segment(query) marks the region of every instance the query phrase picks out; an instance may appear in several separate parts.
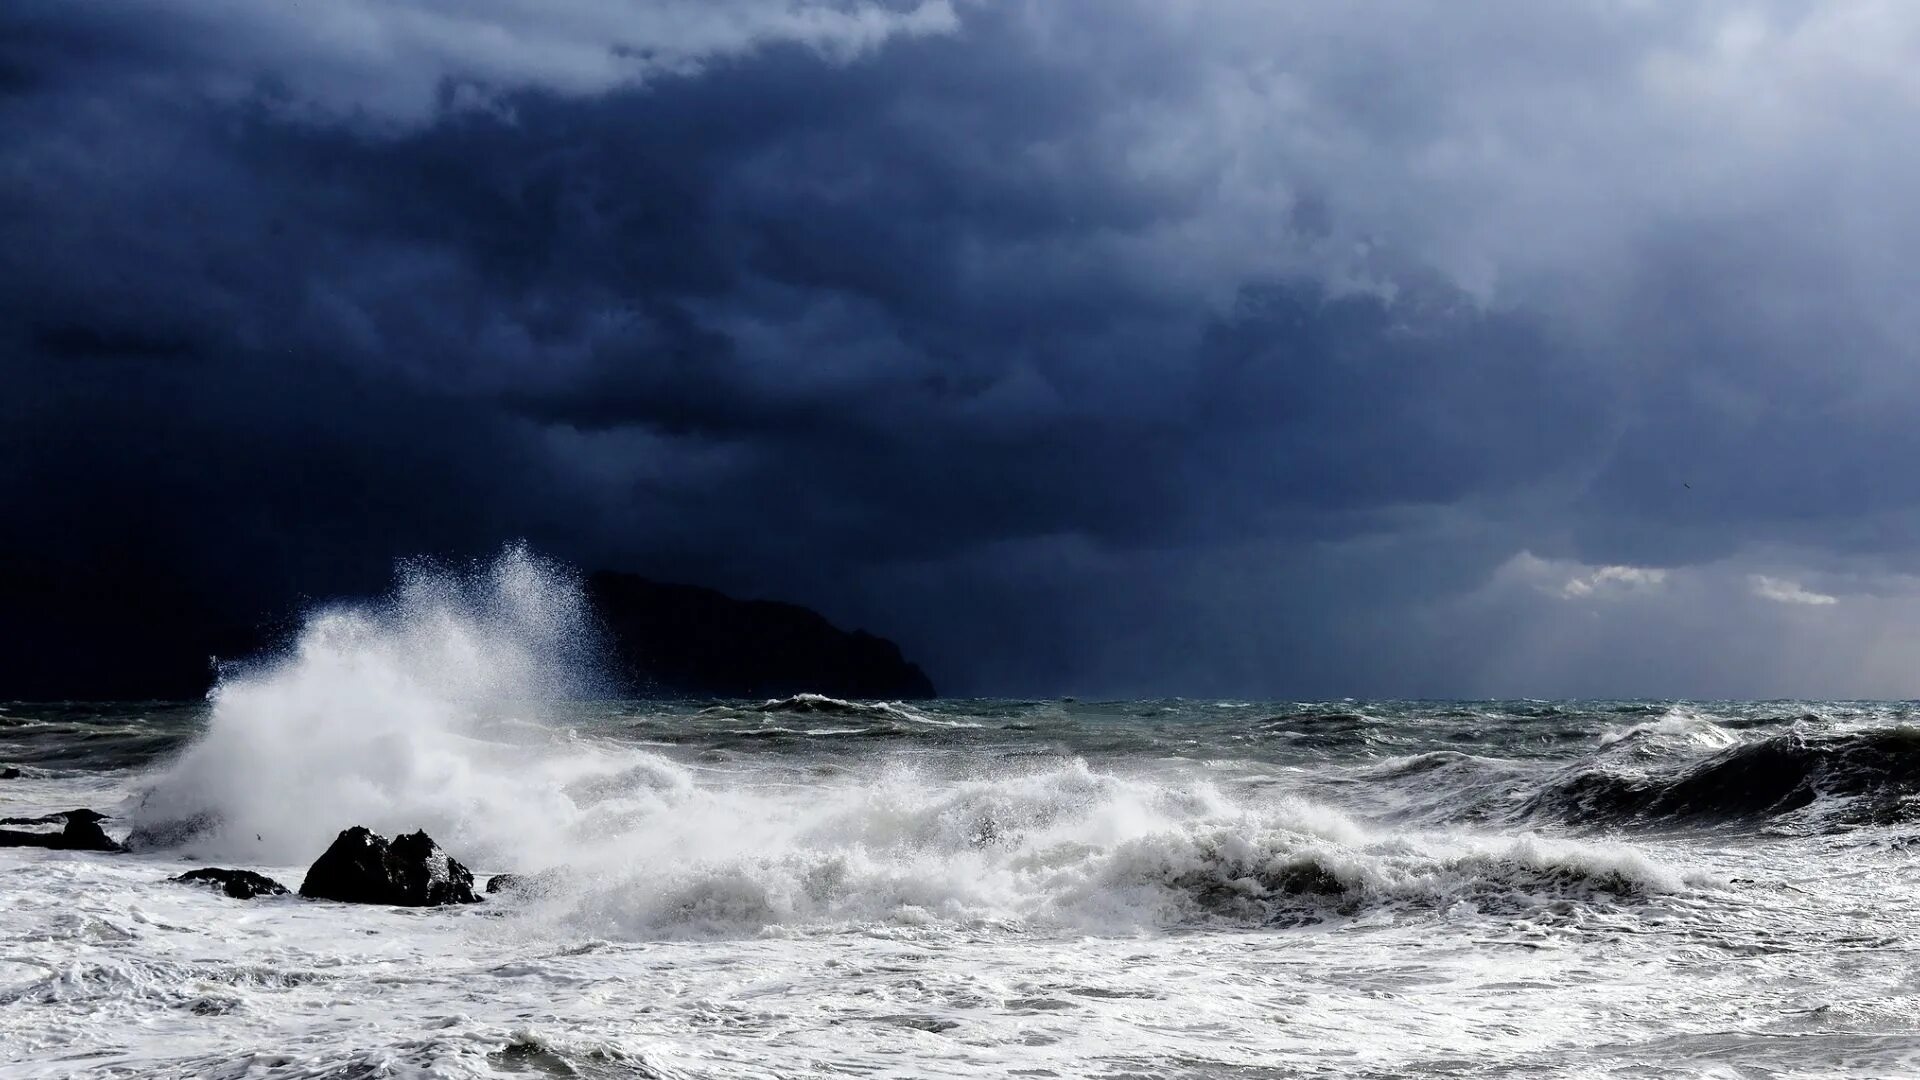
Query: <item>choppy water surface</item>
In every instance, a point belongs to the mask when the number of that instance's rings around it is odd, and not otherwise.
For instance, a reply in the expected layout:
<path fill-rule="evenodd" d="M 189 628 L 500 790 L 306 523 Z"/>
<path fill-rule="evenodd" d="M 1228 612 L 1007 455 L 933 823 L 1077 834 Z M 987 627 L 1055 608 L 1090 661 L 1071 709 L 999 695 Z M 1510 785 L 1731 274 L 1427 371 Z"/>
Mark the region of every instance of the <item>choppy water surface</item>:
<path fill-rule="evenodd" d="M 96 806 L 136 849 L 127 855 L 0 849 L 0 1074 L 38 1077 L 1442 1077 L 1920 1076 L 1920 988 L 1913 838 L 1920 829 L 1920 708 L 1850 703 L 977 701 L 864 705 L 806 696 L 768 703 L 557 703 L 579 628 L 565 582 L 510 556 L 480 580 L 415 582 L 382 607 L 317 613 L 285 656 L 229 672 L 207 704 L 0 708 L 0 817 Z M 257 868 L 293 886 L 338 830 L 359 823 L 388 833 L 423 828 L 479 873 L 537 874 L 532 892 L 456 909 L 400 910 L 274 899 L 235 901 L 166 878 L 205 864 Z"/>
<path fill-rule="evenodd" d="M 1850 704 L 994 702 L 864 705 L 805 698 L 767 704 L 578 704 L 390 726 L 363 718 L 300 739 L 269 724 L 222 740 L 204 707 L 10 706 L 0 717 L 0 759 L 24 771 L 1 789 L 11 814 L 96 804 L 164 841 L 130 855 L 0 852 L 0 1050 L 18 1075 L 341 1076 L 940 1076 L 1900 1076 L 1920 1071 L 1912 822 L 1920 775 L 1912 707 Z M 237 902 L 162 879 L 203 862 L 260 867 L 293 885 L 334 830 L 361 821 L 389 831 L 424 826 L 480 872 L 551 870 L 536 896 L 453 911 L 395 911 L 281 900 Z M 219 812 L 170 837 L 184 807 Z"/>

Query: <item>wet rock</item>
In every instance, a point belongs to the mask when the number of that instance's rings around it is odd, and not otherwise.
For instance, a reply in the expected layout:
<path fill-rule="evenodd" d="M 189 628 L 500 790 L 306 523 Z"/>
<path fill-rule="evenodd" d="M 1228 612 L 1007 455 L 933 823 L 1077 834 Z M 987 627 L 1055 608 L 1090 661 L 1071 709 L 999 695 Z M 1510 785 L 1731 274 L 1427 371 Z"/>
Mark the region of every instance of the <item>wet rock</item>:
<path fill-rule="evenodd" d="M 80 808 L 74 810 L 59 812 L 33 817 L 12 817 L 0 818 L 0 825 L 38 825 L 59 824 L 71 822 L 94 823 L 106 820 L 107 816 L 91 809 Z"/>
<path fill-rule="evenodd" d="M 10 780 L 19 779 L 22 774 L 20 769 L 16 767 L 7 767 L 0 770 L 0 780 Z"/>
<path fill-rule="evenodd" d="M 502 894 L 509 897 L 532 898 L 551 894 L 564 889 L 573 878 L 573 868 L 563 865 L 549 867 L 534 873 L 506 873 L 493 875 L 486 884 L 485 892 L 490 895 Z"/>
<path fill-rule="evenodd" d="M 194 870 L 170 879 L 175 882 L 210 885 L 217 888 L 227 896 L 238 899 L 249 899 L 264 895 L 285 895 L 290 891 L 277 881 L 255 872 L 244 870 L 208 867 Z"/>
<path fill-rule="evenodd" d="M 474 893 L 472 872 L 452 858 L 422 830 L 390 840 L 357 825 L 340 833 L 331 846 L 310 868 L 299 892 L 304 897 L 345 902 L 417 907 L 479 902 L 481 898 Z"/>
<path fill-rule="evenodd" d="M 0 847 L 37 847 L 59 850 L 122 852 L 126 849 L 107 835 L 99 824 L 107 816 L 89 809 L 78 809 L 36 818 L 16 818 L 0 819 L 0 824 L 64 824 L 60 831 L 0 829 Z"/>
<path fill-rule="evenodd" d="M 0 829 L 0 847 L 33 847 L 56 848 L 60 846 L 61 833 L 53 832 L 26 831 L 10 829 Z"/>
<path fill-rule="evenodd" d="M 107 835 L 96 820 L 69 818 L 60 835 L 62 849 L 110 852 L 122 852 L 126 849 Z"/>
<path fill-rule="evenodd" d="M 142 851 L 180 847 L 217 829 L 221 823 L 217 814 L 202 812 L 187 818 L 164 821 L 145 821 L 135 824 L 125 844 L 129 850 Z"/>

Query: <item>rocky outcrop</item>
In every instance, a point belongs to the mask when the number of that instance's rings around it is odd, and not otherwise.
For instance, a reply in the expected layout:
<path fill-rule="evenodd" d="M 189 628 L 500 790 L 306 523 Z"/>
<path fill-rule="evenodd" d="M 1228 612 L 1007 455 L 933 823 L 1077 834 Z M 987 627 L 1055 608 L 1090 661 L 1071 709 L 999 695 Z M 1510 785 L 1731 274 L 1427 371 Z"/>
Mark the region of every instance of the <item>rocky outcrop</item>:
<path fill-rule="evenodd" d="M 904 658 L 895 643 L 859 630 L 845 632 L 807 608 L 781 602 L 738 600 L 710 589 L 662 583 L 628 574 L 600 572 L 589 577 L 586 592 L 602 627 L 607 631 L 614 669 L 622 679 L 624 691 L 638 694 L 748 698 L 784 697 L 808 691 L 840 698 L 923 699 L 935 696 L 935 687 L 922 670 Z"/>
<path fill-rule="evenodd" d="M 286 895 L 290 890 L 273 879 L 252 871 L 209 867 L 194 870 L 170 879 L 175 882 L 208 885 L 234 899 L 250 899 L 264 895 Z"/>
<path fill-rule="evenodd" d="M 89 809 L 77 809 L 36 818 L 0 818 L 0 825 L 61 825 L 60 830 L 44 829 L 23 830 L 0 828 L 0 847 L 37 847 L 50 849 L 122 853 L 126 849 L 106 834 L 100 824 L 107 816 Z"/>
<path fill-rule="evenodd" d="M 299 891 L 303 897 L 344 902 L 416 907 L 478 902 L 471 872 L 439 847 L 423 830 L 390 840 L 357 825 L 340 833 L 328 850 L 311 866 Z"/>

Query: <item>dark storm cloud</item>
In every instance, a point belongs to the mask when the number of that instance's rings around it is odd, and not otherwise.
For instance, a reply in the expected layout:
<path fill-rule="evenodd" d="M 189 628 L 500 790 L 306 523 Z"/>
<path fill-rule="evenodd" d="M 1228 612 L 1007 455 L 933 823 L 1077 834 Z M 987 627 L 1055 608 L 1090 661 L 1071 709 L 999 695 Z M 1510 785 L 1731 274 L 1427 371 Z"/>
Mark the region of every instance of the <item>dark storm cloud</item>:
<path fill-rule="evenodd" d="M 1913 108 L 1887 35 L 1917 22 L 1897 11 L 1815 17 L 1733 2 L 1673 14 L 1618 7 L 1356 5 L 1320 12 L 1253 5 L 618 5 L 245 8 L 202 0 L 174 5 L 19 4 L 0 17 L 1 308 L 7 322 L 2 495 L 23 526 L 5 540 L 14 568 L 133 566 L 265 609 L 278 597 L 370 586 L 398 554 L 478 552 L 517 535 L 558 556 L 795 598 L 901 637 L 953 690 L 1465 693 L 1520 679 L 1510 629 L 1598 602 L 1559 583 L 1605 566 L 1733 565 L 1769 544 L 1791 571 L 1892 572 L 1913 556 L 1910 406 L 1920 398 L 1889 245 L 1920 230 L 1896 194 L 1920 168 L 1852 123 Z M 1843 179 L 1810 159 L 1846 154 Z"/>

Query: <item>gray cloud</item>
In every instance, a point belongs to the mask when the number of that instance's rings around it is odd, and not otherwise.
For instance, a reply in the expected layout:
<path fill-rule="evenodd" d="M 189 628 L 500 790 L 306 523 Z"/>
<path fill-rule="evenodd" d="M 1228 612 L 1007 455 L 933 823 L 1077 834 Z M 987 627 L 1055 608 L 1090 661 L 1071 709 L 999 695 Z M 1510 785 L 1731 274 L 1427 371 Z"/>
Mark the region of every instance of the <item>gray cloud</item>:
<path fill-rule="evenodd" d="M 1914 567 L 1915 317 L 1903 294 L 1920 156 L 1888 134 L 1914 113 L 1920 16 L 1894 5 L 1348 4 L 663 4 L 250 6 L 198 0 L 182 4 L 16 5 L 0 16 L 1 221 L 0 298 L 11 359 L 0 376 L 0 492 L 32 527 L 6 541 L 23 567 L 118 558 L 268 607 L 277 596 L 365 586 L 398 554 L 477 551 L 518 535 L 562 557 L 788 596 L 897 635 L 954 689 L 1019 692 L 1490 693 L 1513 687 L 1688 691 L 1687 671 L 1771 679 L 1808 613 L 1883 635 L 1914 609 L 1899 596 L 1857 606 L 1816 580 L 1895 581 Z M 1648 634 L 1681 614 L 1648 598 L 1604 609 L 1605 633 L 1565 593 L 1514 582 L 1522 554 L 1601 584 L 1698 571 L 1719 583 L 1693 634 Z M 1839 599 L 1754 609 L 1753 574 Z M 1660 679 L 1610 652 L 1637 633 L 1671 647 Z"/>

